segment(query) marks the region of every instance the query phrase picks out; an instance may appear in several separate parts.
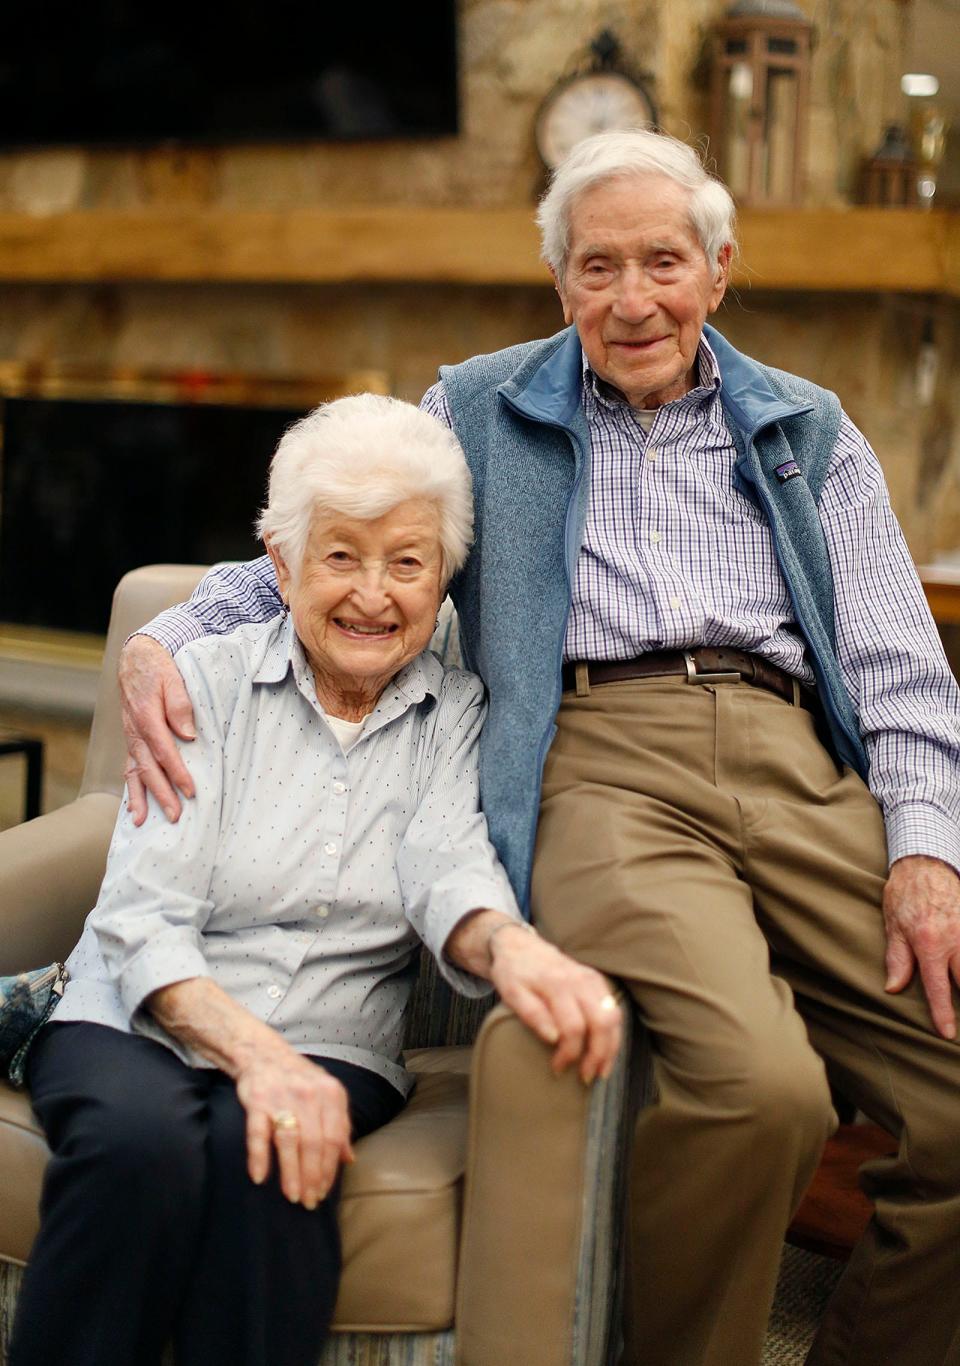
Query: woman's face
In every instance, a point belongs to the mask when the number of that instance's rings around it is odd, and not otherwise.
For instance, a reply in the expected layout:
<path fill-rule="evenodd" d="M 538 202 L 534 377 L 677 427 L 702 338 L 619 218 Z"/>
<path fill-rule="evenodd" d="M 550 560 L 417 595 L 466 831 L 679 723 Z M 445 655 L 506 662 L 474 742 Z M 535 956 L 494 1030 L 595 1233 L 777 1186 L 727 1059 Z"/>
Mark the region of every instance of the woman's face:
<path fill-rule="evenodd" d="M 433 632 L 441 597 L 442 554 L 439 538 L 439 510 L 433 500 L 415 498 L 402 502 L 381 517 L 367 521 L 335 513 L 318 513 L 313 521 L 299 577 L 294 582 L 280 553 L 268 545 L 282 593 L 320 688 L 376 698 L 390 679 L 427 646 Z"/>

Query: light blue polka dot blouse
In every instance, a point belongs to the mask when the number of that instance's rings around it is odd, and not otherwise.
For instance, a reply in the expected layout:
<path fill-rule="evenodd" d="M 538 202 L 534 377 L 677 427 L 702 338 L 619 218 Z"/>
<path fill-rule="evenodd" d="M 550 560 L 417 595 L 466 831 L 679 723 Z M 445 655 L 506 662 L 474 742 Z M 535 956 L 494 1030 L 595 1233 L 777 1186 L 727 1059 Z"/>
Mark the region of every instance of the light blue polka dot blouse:
<path fill-rule="evenodd" d="M 184 645 L 176 657 L 195 708 L 197 740 L 181 746 L 198 791 L 174 826 L 151 799 L 147 820 L 139 830 L 121 806 L 100 897 L 67 964 L 72 975 L 55 1019 L 90 1021 L 153 1036 L 194 1066 L 205 1061 L 165 1033 L 142 1007 L 151 992 L 179 980 L 207 975 L 301 1052 L 331 1055 L 368 1067 L 405 1091 L 410 1083 L 400 1059 L 402 1020 L 421 938 L 432 950 L 447 981 L 468 995 L 482 994 L 488 986 L 444 961 L 442 946 L 462 916 L 481 906 L 519 915 L 509 884 L 493 850 L 478 806 L 477 743 L 484 716 L 482 685 L 473 675 L 444 667 L 428 652 L 411 661 L 387 686 L 357 741 L 344 753 L 317 700 L 311 672 L 288 617 Z"/>

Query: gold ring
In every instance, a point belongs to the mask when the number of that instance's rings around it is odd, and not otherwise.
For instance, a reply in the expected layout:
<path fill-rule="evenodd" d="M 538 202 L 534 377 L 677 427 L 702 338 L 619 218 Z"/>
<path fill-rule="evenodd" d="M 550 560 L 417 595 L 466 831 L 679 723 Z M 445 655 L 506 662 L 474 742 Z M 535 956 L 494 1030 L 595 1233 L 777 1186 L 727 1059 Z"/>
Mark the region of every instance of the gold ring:
<path fill-rule="evenodd" d="M 615 997 L 612 994 L 608 994 L 599 1001 L 599 1009 L 605 1011 L 609 1011 L 618 1009 L 618 1004 Z"/>
<path fill-rule="evenodd" d="M 271 1117 L 272 1124 L 275 1131 L 290 1131 L 299 1129 L 299 1122 L 296 1116 L 291 1112 L 287 1110 L 283 1110 L 278 1112 Z"/>

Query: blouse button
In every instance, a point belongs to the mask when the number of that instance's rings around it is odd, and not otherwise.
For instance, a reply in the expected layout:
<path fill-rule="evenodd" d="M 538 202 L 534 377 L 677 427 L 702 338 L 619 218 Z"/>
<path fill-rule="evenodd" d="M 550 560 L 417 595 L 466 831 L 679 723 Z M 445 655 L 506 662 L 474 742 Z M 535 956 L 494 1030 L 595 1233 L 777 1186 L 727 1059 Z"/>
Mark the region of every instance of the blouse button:
<path fill-rule="evenodd" d="M 342 782 L 338 781 L 333 783 L 333 792 L 338 795 L 341 795 L 346 792 L 346 785 Z"/>
<path fill-rule="evenodd" d="M 337 845 L 331 841 L 324 844 L 324 853 L 331 856 L 336 854 L 337 850 Z"/>
<path fill-rule="evenodd" d="M 271 984 L 267 989 L 267 995 L 273 999 L 279 999 L 282 994 L 281 988 L 275 984 Z"/>
<path fill-rule="evenodd" d="M 329 909 L 326 905 L 316 906 L 315 913 L 319 918 L 326 918 L 329 914 Z"/>

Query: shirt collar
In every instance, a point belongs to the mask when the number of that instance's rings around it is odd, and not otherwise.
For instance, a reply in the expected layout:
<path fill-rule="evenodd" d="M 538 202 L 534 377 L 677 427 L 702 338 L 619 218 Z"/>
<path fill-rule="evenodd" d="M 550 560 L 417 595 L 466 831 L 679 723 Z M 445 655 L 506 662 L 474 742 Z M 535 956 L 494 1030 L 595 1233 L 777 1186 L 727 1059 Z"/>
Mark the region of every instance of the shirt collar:
<path fill-rule="evenodd" d="M 701 335 L 696 357 L 697 385 L 674 402 L 692 407 L 714 397 L 722 387 L 721 375 L 716 357 L 708 341 Z M 585 351 L 582 357 L 584 395 L 588 408 L 595 403 L 608 408 L 622 408 L 628 406 L 625 399 L 597 376 L 590 366 Z"/>
<path fill-rule="evenodd" d="M 275 620 L 266 640 L 264 652 L 253 678 L 255 684 L 275 684 L 283 682 L 291 671 L 299 686 L 309 677 L 311 693 L 313 689 L 312 675 L 301 642 L 296 634 L 290 614 L 284 610 Z M 439 699 L 444 669 L 438 658 L 427 649 L 400 670 L 385 688 L 374 710 L 375 714 L 386 710 L 389 698 L 393 710 L 397 701 L 402 703 L 401 709 L 423 702 L 427 696 Z"/>

